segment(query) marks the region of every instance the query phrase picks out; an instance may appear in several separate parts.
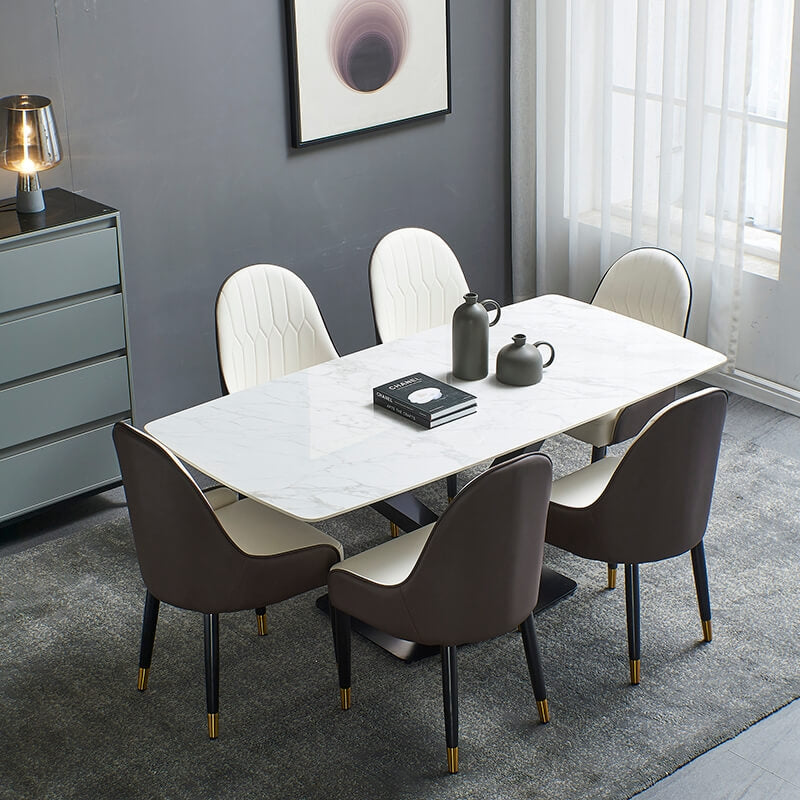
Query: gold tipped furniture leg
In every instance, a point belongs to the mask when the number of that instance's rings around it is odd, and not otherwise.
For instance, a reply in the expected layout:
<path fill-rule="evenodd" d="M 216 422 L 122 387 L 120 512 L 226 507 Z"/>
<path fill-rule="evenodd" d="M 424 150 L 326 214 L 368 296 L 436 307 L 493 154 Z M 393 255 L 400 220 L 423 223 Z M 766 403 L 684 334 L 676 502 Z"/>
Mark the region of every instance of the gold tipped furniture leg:
<path fill-rule="evenodd" d="M 539 716 L 540 722 L 544 724 L 548 723 L 550 720 L 550 716 L 548 700 L 544 699 L 545 700 L 537 700 L 536 703 Z"/>
<path fill-rule="evenodd" d="M 640 682 L 640 659 L 630 659 L 630 680 L 632 685 L 638 685 Z"/>
<path fill-rule="evenodd" d="M 264 614 L 257 614 L 257 625 L 258 635 L 263 636 L 268 633 L 267 616 L 265 612 Z"/>
<path fill-rule="evenodd" d="M 390 522 L 390 532 L 392 538 L 397 538 L 400 532 L 400 530 L 397 524 L 393 522 Z"/>
<path fill-rule="evenodd" d="M 218 738 L 219 718 L 219 713 L 207 714 L 208 720 L 208 728 L 209 738 L 214 739 Z"/>
<path fill-rule="evenodd" d="M 345 689 L 340 688 L 340 694 L 341 706 L 342 710 L 349 710 L 351 707 L 351 688 L 349 687 Z"/>
<path fill-rule="evenodd" d="M 454 774 L 458 772 L 458 748 L 457 746 L 453 748 L 447 747 L 447 755 L 448 771 L 450 774 Z"/>
<path fill-rule="evenodd" d="M 708 642 L 712 641 L 712 627 L 711 620 L 701 620 L 704 639 L 707 643 Z"/>
<path fill-rule="evenodd" d="M 138 673 L 137 687 L 139 691 L 143 691 L 147 689 L 148 680 L 149 674 L 149 668 L 140 667 Z"/>
<path fill-rule="evenodd" d="M 608 589 L 615 589 L 617 581 L 617 571 L 616 567 L 612 567 L 608 566 Z"/>

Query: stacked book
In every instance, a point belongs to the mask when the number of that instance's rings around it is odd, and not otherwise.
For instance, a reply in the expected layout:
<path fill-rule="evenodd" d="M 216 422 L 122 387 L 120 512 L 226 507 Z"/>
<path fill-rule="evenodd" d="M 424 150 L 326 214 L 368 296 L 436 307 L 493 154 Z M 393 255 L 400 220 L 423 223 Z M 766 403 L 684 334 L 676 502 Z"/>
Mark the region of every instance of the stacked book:
<path fill-rule="evenodd" d="M 422 373 L 415 373 L 373 388 L 373 403 L 427 428 L 433 428 L 477 411 L 477 400 L 476 396 L 444 383 Z"/>

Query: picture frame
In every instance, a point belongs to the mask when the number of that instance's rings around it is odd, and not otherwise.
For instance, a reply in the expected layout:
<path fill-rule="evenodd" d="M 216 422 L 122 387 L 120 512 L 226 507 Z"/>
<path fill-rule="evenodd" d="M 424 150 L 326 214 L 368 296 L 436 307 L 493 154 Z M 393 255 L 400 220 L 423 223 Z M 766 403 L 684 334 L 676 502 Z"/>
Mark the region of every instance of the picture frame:
<path fill-rule="evenodd" d="M 450 67 L 449 0 L 285 0 L 289 61 L 292 143 L 297 148 L 444 114 L 451 113 Z"/>

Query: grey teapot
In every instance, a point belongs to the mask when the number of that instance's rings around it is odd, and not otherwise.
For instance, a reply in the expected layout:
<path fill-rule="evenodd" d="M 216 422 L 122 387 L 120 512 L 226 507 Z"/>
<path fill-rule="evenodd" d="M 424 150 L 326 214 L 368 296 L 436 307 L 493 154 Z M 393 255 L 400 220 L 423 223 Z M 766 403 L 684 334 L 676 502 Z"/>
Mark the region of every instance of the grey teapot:
<path fill-rule="evenodd" d="M 528 345 L 526 334 L 517 334 L 512 337 L 512 342 L 500 349 L 497 356 L 496 365 L 496 377 L 501 383 L 518 386 L 526 386 L 535 384 L 541 381 L 543 374 L 543 370 L 554 362 L 555 352 L 553 345 L 545 341 L 540 341 Z M 543 345 L 550 349 L 550 357 L 545 363 L 538 348 Z"/>

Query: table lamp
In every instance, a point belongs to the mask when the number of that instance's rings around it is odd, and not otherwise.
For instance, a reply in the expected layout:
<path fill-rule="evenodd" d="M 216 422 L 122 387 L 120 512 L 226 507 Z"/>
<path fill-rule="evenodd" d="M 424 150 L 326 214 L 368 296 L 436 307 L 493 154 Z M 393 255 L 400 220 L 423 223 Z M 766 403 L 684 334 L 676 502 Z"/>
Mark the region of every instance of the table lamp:
<path fill-rule="evenodd" d="M 37 172 L 51 168 L 61 161 L 61 151 L 50 99 L 42 96 L 22 94 L 0 98 L 0 167 L 18 173 L 16 207 L 17 213 L 36 213 L 44 210 L 45 205 Z"/>

